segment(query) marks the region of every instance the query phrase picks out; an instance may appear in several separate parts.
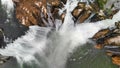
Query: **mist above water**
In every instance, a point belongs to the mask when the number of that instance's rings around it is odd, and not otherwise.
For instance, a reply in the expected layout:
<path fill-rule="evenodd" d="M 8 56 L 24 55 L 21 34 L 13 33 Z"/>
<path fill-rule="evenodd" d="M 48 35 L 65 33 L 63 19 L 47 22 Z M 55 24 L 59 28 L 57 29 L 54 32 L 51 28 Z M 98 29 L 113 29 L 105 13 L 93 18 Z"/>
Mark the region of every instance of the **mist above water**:
<path fill-rule="evenodd" d="M 0 54 L 4 55 L 5 56 L 12 56 L 16 58 L 21 67 L 24 65 L 22 64 L 26 64 L 29 66 L 30 64 L 31 68 L 33 64 L 36 64 L 36 68 L 65 68 L 66 63 L 67 59 L 72 52 L 79 46 L 81 46 L 89 41 L 89 37 L 90 39 L 95 33 L 101 29 L 107 28 L 114 27 L 114 23 L 120 20 L 120 11 L 115 15 L 114 16 L 112 19 L 108 19 L 100 21 L 93 23 L 85 22 L 87 23 L 77 24 L 73 24 L 75 23 L 72 18 L 71 12 L 74 8 L 76 5 L 78 1 L 76 0 L 68 0 L 67 4 L 65 5 L 66 13 L 67 11 L 64 22 L 62 25 L 58 25 L 62 22 L 58 20 L 56 20 L 55 25 L 56 23 L 56 28 L 50 27 L 31 26 L 30 25 L 29 29 L 24 36 L 20 37 L 17 39 L 12 43 L 8 44 L 6 48 L 4 49 L 0 49 Z M 58 28 L 59 26 L 59 30 Z"/>

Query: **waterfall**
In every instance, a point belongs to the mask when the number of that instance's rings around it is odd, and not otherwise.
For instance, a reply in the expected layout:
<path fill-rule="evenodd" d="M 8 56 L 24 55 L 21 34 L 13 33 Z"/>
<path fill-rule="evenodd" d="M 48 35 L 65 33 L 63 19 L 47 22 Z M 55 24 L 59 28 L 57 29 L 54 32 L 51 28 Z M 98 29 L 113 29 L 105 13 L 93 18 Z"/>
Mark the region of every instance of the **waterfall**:
<path fill-rule="evenodd" d="M 12 41 L 14 42 L 6 45 L 8 46 L 4 48 L 6 49 L 0 49 L 0 54 L 4 55 L 5 56 L 11 56 L 15 57 L 20 65 L 21 68 L 22 68 L 24 64 L 28 64 L 27 65 L 32 67 L 33 64 L 37 65 L 36 66 L 32 68 L 65 68 L 66 63 L 68 56 L 69 58 L 70 53 L 72 53 L 76 47 L 81 46 L 89 41 L 89 37 L 90 38 L 98 31 L 102 29 L 107 28 L 114 27 L 114 23 L 120 20 L 120 11 L 115 15 L 114 15 L 112 19 L 108 19 L 100 21 L 94 23 L 90 23 L 74 24 L 74 22 L 72 19 L 72 17 L 71 12 L 76 5 L 77 1 L 78 0 L 70 1 L 72 0 L 68 0 L 67 4 L 65 5 L 67 13 L 66 14 L 64 23 L 60 26 L 57 24 L 62 22 L 60 21 L 56 21 L 56 27 L 60 27 L 60 29 L 49 27 L 31 26 L 30 25 L 29 29 L 24 36 L 20 37 L 14 41 Z M 5 0 L 7 1 L 9 0 Z"/>
<path fill-rule="evenodd" d="M 9 21 L 12 17 L 12 13 L 14 9 L 14 4 L 12 0 L 1 0 L 2 7 L 3 7 L 5 11 L 6 9 L 7 17 L 6 22 L 5 23 L 9 22 Z"/>

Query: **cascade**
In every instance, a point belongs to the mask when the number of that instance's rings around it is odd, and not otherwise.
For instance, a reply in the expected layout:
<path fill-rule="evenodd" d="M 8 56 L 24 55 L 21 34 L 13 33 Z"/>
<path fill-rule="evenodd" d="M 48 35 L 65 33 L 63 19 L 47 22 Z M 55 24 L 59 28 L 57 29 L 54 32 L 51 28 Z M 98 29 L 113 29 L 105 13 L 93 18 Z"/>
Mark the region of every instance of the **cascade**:
<path fill-rule="evenodd" d="M 73 24 L 76 22 L 74 22 L 71 14 L 72 10 L 77 6 L 75 5 L 79 2 L 76 0 L 68 0 L 66 6 L 65 4 L 66 13 L 64 23 L 61 25 L 58 24 L 62 22 L 60 21 L 55 21 L 56 27 L 59 27 L 59 29 L 57 28 L 49 27 L 31 26 L 30 25 L 29 29 L 24 36 L 20 37 L 11 43 L 7 44 L 8 45 L 4 48 L 6 49 L 0 49 L 0 54 L 4 55 L 5 56 L 12 56 L 16 58 L 21 68 L 25 65 L 23 64 L 25 64 L 33 68 L 65 68 L 65 67 L 67 60 L 71 53 L 73 53 L 75 49 L 79 46 L 81 46 L 84 44 L 86 44 L 93 35 L 100 30 L 105 28 L 109 28 L 114 27 L 114 23 L 120 20 L 120 11 L 116 14 L 114 15 L 112 19 L 108 19 L 100 21 L 93 23 L 88 23 L 90 22 L 79 24 Z M 9 4 L 10 6 L 11 4 L 10 8 L 14 6 L 13 5 L 11 1 Z M 4 1 L 9 1 L 7 0 L 2 0 L 3 5 L 4 3 Z M 10 1 L 12 0 L 8 0 Z M 7 10 L 9 10 L 8 8 Z"/>

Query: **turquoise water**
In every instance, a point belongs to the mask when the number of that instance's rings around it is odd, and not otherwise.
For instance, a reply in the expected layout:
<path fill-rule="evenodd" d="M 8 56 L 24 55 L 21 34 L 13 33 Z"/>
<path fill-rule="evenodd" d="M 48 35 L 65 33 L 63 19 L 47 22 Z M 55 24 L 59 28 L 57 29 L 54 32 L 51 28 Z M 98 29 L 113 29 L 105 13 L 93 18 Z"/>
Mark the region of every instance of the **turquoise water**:
<path fill-rule="evenodd" d="M 67 68 L 119 68 L 117 66 L 112 63 L 111 58 L 112 57 L 110 57 L 105 54 L 105 50 L 104 49 L 102 50 L 94 49 L 93 46 L 94 45 L 88 44 L 86 45 L 85 45 L 81 47 L 77 48 L 77 50 L 75 50 L 75 51 L 72 55 L 71 53 L 71 57 L 69 57 L 66 67 Z"/>

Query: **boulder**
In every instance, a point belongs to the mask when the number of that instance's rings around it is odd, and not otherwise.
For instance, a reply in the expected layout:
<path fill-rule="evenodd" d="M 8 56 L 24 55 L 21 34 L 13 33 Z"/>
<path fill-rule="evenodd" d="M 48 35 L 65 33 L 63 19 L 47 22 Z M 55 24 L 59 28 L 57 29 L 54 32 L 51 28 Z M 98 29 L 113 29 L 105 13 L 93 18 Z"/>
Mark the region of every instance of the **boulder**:
<path fill-rule="evenodd" d="M 104 37 L 108 34 L 110 33 L 110 29 L 103 29 L 99 31 L 91 38 L 94 40 L 98 40 L 99 38 L 103 38 Z"/>
<path fill-rule="evenodd" d="M 104 45 L 109 45 L 116 46 L 120 46 L 120 35 L 117 36 L 108 38 L 107 37 L 104 41 Z"/>
<path fill-rule="evenodd" d="M 112 57 L 112 62 L 117 65 L 120 66 L 120 22 L 116 22 L 115 25 L 117 27 L 111 30 L 109 29 L 105 29 L 101 30 L 94 35 L 93 38 L 94 40 L 95 38 L 96 42 L 95 48 L 100 49 L 105 48 L 106 52 L 106 54 Z"/>
<path fill-rule="evenodd" d="M 77 6 L 78 7 L 74 7 L 76 8 L 72 11 L 72 14 L 77 20 L 79 16 L 84 12 L 85 6 L 86 3 L 84 2 L 79 2 Z"/>
<path fill-rule="evenodd" d="M 115 22 L 116 29 L 120 29 L 120 20 L 119 22 Z"/>
<path fill-rule="evenodd" d="M 50 18 L 52 22 L 53 20 L 53 24 L 54 26 L 54 21 L 55 19 L 59 19 L 63 21 L 64 19 L 64 18 L 66 11 L 62 12 L 64 13 L 59 14 L 59 9 L 61 9 L 63 7 L 67 0 L 13 0 L 14 4 L 15 2 L 15 6 L 16 18 L 18 19 L 20 23 L 26 26 L 37 25 L 42 26 L 46 26 L 50 25 L 47 23 L 49 23 L 48 18 L 49 17 L 49 20 Z M 75 18 L 75 22 L 77 21 L 78 23 L 82 23 L 86 21 L 86 20 L 90 18 L 91 22 L 93 22 L 101 20 L 106 19 L 108 15 L 111 19 L 111 15 L 112 17 L 115 12 L 116 14 L 115 10 L 114 13 L 108 14 L 106 14 L 108 13 L 103 11 L 105 10 L 101 10 L 98 5 L 99 4 L 92 2 L 94 3 L 90 3 L 90 5 L 89 5 L 84 2 L 79 2 L 77 6 L 72 12 L 73 17 Z M 95 14 L 92 18 L 91 17 L 92 14 Z M 52 16 L 47 16 L 49 15 L 47 14 L 51 15 Z"/>
<path fill-rule="evenodd" d="M 41 0 L 43 1 L 37 0 L 13 0 L 13 1 L 15 4 L 16 17 L 19 21 L 20 23 L 26 26 L 35 25 L 45 26 L 45 24 L 42 19 L 46 18 L 47 16 L 46 12 L 47 14 L 46 6 L 46 0 Z M 42 12 L 43 16 L 42 18 L 41 14 Z"/>
<path fill-rule="evenodd" d="M 48 17 L 47 13 L 49 13 L 49 10 L 52 15 L 51 18 L 49 15 L 50 19 L 52 18 L 54 18 L 52 19 L 53 22 L 55 21 L 53 19 L 61 19 L 62 19 L 61 15 L 58 14 L 59 8 L 62 8 L 66 2 L 68 0 L 13 0 L 14 4 L 15 2 L 15 7 L 16 17 L 19 21 L 20 23 L 26 26 L 36 25 L 43 26 L 47 26 L 48 24 Z M 47 9 L 47 7 L 51 8 L 49 9 Z M 48 5 L 47 4 L 48 2 Z"/>
<path fill-rule="evenodd" d="M 120 66 L 120 56 L 113 56 L 112 58 L 112 62 L 117 65 Z"/>

